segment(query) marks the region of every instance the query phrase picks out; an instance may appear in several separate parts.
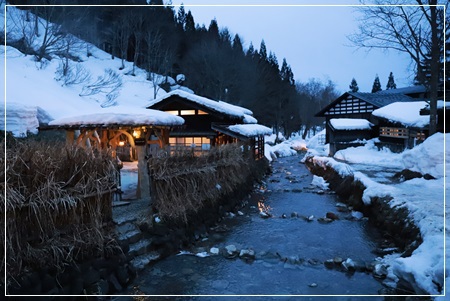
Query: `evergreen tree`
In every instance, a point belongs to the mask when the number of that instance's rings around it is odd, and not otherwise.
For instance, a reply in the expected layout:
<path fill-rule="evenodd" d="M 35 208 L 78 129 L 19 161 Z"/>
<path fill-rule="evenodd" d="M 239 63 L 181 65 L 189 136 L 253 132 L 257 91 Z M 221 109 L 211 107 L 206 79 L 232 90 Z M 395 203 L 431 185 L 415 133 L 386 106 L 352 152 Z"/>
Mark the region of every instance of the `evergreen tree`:
<path fill-rule="evenodd" d="M 178 11 L 177 18 L 177 23 L 184 28 L 186 21 L 186 14 L 183 3 L 181 4 Z"/>
<path fill-rule="evenodd" d="M 396 85 L 394 79 L 393 73 L 391 71 L 388 79 L 388 82 L 386 86 L 386 90 L 392 89 L 396 89 Z"/>
<path fill-rule="evenodd" d="M 352 78 L 351 84 L 349 85 L 350 91 L 351 92 L 358 92 L 359 90 L 359 88 L 357 82 L 355 78 Z"/>
<path fill-rule="evenodd" d="M 267 51 L 266 46 L 264 40 L 262 40 L 260 46 L 259 54 L 262 61 L 263 60 L 267 60 Z"/>
<path fill-rule="evenodd" d="M 219 37 L 219 30 L 217 21 L 214 17 L 213 21 L 212 19 L 208 28 L 208 31 L 212 36 L 215 39 Z"/>
<path fill-rule="evenodd" d="M 252 43 L 250 43 L 249 47 L 246 53 L 247 56 L 252 57 L 255 55 L 255 51 L 254 47 Z"/>
<path fill-rule="evenodd" d="M 372 91 L 370 92 L 375 93 L 382 90 L 381 88 L 381 84 L 378 76 L 377 74 L 376 76 L 373 84 Z"/>
<path fill-rule="evenodd" d="M 282 66 L 280 72 L 281 81 L 287 83 L 292 86 L 295 84 L 294 75 L 292 71 L 290 66 L 287 63 L 286 59 L 284 57 L 283 59 Z"/>
<path fill-rule="evenodd" d="M 268 59 L 268 63 L 270 64 L 272 68 L 273 68 L 277 70 L 277 73 L 279 68 L 278 61 L 278 60 L 276 56 L 273 52 L 270 52 L 269 55 Z"/>
<path fill-rule="evenodd" d="M 234 51 L 240 53 L 240 55 L 243 51 L 243 48 L 241 40 L 238 34 L 236 34 L 233 40 L 233 42 L 232 46 Z"/>
<path fill-rule="evenodd" d="M 185 28 L 184 28 L 186 32 L 194 32 L 195 30 L 195 24 L 193 16 L 190 10 L 189 10 L 186 16 L 185 23 Z"/>

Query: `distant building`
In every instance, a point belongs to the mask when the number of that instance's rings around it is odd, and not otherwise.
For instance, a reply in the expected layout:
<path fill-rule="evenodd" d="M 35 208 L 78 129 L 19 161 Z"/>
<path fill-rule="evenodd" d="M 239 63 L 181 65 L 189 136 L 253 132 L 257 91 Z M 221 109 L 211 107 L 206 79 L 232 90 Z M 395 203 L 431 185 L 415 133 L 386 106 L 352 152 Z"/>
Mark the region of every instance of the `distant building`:
<path fill-rule="evenodd" d="M 357 146 L 362 145 L 364 139 L 370 139 L 378 136 L 378 131 L 377 127 L 372 125 L 370 121 L 374 110 L 378 109 L 395 102 L 410 102 L 415 100 L 407 95 L 399 93 L 372 93 L 346 92 L 334 101 L 325 107 L 314 116 L 319 117 L 325 117 L 326 121 L 326 143 L 330 144 L 330 156 L 334 155 L 339 150 L 344 149 L 350 146 Z M 352 121 L 360 125 L 357 129 L 351 125 Z M 345 128 L 345 122 L 349 122 L 348 128 Z M 338 129 L 335 124 L 339 124 Z"/>

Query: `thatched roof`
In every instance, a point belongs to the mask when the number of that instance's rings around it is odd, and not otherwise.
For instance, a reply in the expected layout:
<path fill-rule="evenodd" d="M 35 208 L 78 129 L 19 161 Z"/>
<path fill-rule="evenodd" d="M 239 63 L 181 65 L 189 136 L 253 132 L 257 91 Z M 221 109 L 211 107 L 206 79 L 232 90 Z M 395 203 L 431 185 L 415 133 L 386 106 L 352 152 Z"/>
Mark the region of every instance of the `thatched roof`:
<path fill-rule="evenodd" d="M 152 125 L 157 126 L 176 126 L 184 124 L 184 119 L 178 116 L 155 110 L 146 110 L 144 108 L 140 114 L 124 113 L 113 113 L 113 112 L 89 114 L 62 118 L 49 122 L 48 128 L 96 128 L 109 128 L 129 126 L 135 127 L 140 126 L 148 126 Z"/>

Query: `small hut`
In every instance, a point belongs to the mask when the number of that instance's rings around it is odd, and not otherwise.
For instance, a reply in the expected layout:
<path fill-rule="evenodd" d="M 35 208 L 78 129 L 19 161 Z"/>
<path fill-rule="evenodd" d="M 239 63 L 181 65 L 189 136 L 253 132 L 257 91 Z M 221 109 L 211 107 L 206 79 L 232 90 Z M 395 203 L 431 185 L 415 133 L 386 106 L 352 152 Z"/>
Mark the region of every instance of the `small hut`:
<path fill-rule="evenodd" d="M 329 126 L 330 143 L 330 153 L 335 153 L 340 150 L 350 147 L 355 147 L 363 145 L 363 140 L 368 140 L 373 136 L 372 123 L 365 119 L 337 118 L 333 118 L 329 120 Z"/>
<path fill-rule="evenodd" d="M 75 144 L 84 148 L 111 149 L 113 156 L 117 156 L 117 149 L 127 143 L 136 155 L 138 162 L 138 179 L 137 198 L 146 198 L 150 197 L 149 186 L 148 171 L 145 162 L 148 151 L 147 145 L 157 145 L 158 148 L 165 148 L 169 143 L 169 133 L 174 127 L 181 126 L 184 122 L 183 118 L 159 111 L 151 110 L 132 110 L 128 108 L 121 108 L 115 107 L 110 110 L 106 109 L 102 109 L 102 113 L 81 115 L 63 118 L 51 121 L 48 126 L 41 127 L 40 130 L 62 129 L 66 131 L 66 143 Z M 157 139 L 152 139 L 152 137 L 157 137 Z"/>
<path fill-rule="evenodd" d="M 253 155 L 256 160 L 262 159 L 264 156 L 264 135 L 268 135 L 272 134 L 272 129 L 262 125 L 256 124 L 237 124 L 235 125 L 212 125 L 212 129 L 229 136 L 234 138 L 241 142 L 245 145 L 248 146 L 249 150 Z"/>

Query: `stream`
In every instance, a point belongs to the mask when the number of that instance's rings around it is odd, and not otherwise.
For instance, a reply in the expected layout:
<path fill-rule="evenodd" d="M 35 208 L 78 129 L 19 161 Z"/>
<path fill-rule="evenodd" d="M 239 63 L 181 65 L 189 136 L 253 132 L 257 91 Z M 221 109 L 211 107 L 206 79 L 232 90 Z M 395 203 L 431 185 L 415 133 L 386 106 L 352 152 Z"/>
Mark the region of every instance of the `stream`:
<path fill-rule="evenodd" d="M 332 267 L 323 264 L 328 260 L 334 260 L 339 257 L 344 261 L 349 258 L 358 263 L 372 263 L 377 257 L 375 251 L 383 240 L 382 234 L 368 222 L 367 218 L 353 218 L 350 210 L 341 204 L 337 196 L 331 192 L 312 185 L 313 176 L 300 161 L 300 156 L 280 158 L 272 164 L 272 174 L 244 200 L 243 207 L 227 215 L 218 225 L 199 233 L 197 243 L 188 247 L 177 255 L 172 255 L 149 266 L 136 277 L 126 294 L 165 295 L 185 295 L 176 300 L 207 300 L 213 297 L 199 297 L 199 295 L 307 295 L 311 299 L 315 296 L 341 295 L 335 299 L 350 300 L 350 295 L 378 295 L 385 286 L 369 272 L 346 270 L 340 264 Z M 226 247 L 235 246 L 237 250 L 246 250 L 254 252 L 254 257 L 227 256 Z M 222 252 L 217 255 L 211 254 L 211 248 L 218 248 Z M 334 214 L 333 221 L 325 218 L 328 212 Z M 264 296 L 261 300 L 275 299 L 275 296 Z M 370 300 L 383 300 L 383 296 L 378 296 Z M 119 300 L 127 297 L 115 297 Z"/>

